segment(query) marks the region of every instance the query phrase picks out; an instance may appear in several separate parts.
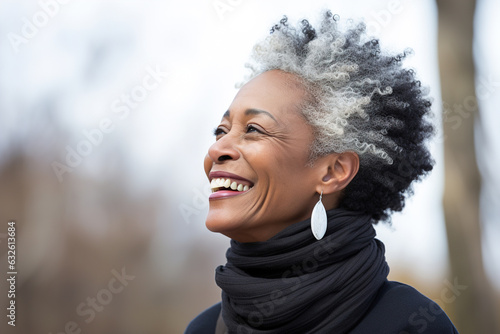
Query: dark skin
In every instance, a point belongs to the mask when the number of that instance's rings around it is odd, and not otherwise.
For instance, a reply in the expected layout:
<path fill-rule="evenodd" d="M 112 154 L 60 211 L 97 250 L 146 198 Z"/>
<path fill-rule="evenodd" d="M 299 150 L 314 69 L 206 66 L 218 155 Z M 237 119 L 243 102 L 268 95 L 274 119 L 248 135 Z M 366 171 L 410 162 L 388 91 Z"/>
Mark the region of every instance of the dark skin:
<path fill-rule="evenodd" d="M 356 174 L 359 168 L 359 157 L 355 152 L 333 153 L 317 159 L 310 165 L 310 147 L 314 139 L 312 128 L 305 121 L 298 108 L 307 96 L 298 79 L 294 75 L 278 70 L 271 70 L 256 77 L 243 86 L 237 94 L 221 121 L 216 131 L 216 142 L 210 147 L 204 162 L 204 166 L 207 177 L 213 171 L 230 172 L 248 180 L 253 184 L 249 190 L 227 198 L 211 198 L 206 224 L 208 230 L 221 233 L 239 242 L 249 242 L 266 241 L 288 226 L 309 218 L 322 190 L 323 192 L 323 204 L 327 210 L 337 207 L 342 191 Z"/>

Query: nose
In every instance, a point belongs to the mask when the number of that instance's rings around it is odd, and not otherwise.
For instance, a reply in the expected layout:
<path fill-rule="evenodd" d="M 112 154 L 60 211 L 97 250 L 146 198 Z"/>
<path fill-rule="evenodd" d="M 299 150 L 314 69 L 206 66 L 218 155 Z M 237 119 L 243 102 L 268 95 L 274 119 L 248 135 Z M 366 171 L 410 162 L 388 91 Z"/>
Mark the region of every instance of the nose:
<path fill-rule="evenodd" d="M 240 158 L 240 153 L 237 149 L 235 145 L 236 138 L 232 135 L 228 133 L 215 142 L 208 150 L 208 155 L 214 163 L 222 163 L 227 160 L 236 160 Z"/>

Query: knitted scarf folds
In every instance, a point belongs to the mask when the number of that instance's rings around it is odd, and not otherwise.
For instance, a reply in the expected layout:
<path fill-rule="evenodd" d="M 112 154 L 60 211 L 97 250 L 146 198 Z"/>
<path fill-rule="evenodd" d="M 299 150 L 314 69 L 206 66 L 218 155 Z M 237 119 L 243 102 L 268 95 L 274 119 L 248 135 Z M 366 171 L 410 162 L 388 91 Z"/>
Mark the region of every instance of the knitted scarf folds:
<path fill-rule="evenodd" d="M 219 266 L 216 271 L 216 283 L 222 290 L 222 317 L 229 333 L 256 334 L 285 333 L 346 333 L 354 327 L 367 311 L 388 274 L 389 268 L 385 260 L 383 243 L 375 238 L 375 231 L 368 215 L 341 209 L 328 210 L 328 228 L 324 238 L 318 241 L 313 236 L 310 229 L 310 219 L 291 225 L 267 241 L 263 242 L 242 243 L 232 240 L 226 255 L 227 261 L 226 266 Z"/>

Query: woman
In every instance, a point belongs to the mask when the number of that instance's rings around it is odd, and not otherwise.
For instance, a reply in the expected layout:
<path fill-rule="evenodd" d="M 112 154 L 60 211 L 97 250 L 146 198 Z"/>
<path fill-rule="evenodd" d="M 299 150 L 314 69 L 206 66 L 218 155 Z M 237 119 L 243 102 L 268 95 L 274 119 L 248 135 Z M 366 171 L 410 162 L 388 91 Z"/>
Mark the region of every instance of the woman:
<path fill-rule="evenodd" d="M 204 165 L 212 190 L 206 224 L 209 230 L 231 237 L 231 246 L 227 252 L 227 264 L 216 269 L 216 282 L 222 290 L 222 302 L 205 311 L 191 322 L 185 333 L 441 333 L 457 333 L 453 325 L 439 306 L 409 286 L 387 280 L 389 269 L 385 260 L 383 244 L 375 238 L 374 223 L 388 221 L 391 213 L 402 210 L 405 198 L 411 191 L 411 183 L 431 171 L 433 163 L 425 143 L 434 130 L 426 118 L 430 111 L 430 104 L 412 70 L 402 68 L 401 61 L 406 54 L 392 56 L 380 51 L 378 40 L 365 37 L 365 25 L 361 23 L 341 31 L 331 13 L 327 12 L 317 30 L 305 19 L 297 29 L 289 25 L 286 17 L 271 29 L 271 35 L 253 49 L 250 78 L 241 88 L 215 131 L 216 141 L 209 149 Z"/>

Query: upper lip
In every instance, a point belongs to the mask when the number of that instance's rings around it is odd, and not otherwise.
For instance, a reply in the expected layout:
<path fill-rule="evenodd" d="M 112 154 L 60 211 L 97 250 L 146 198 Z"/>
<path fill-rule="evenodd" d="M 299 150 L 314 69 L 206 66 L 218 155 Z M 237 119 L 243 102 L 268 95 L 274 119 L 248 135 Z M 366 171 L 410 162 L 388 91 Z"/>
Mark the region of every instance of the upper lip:
<path fill-rule="evenodd" d="M 221 171 L 214 171 L 209 173 L 209 180 L 211 181 L 216 178 L 228 178 L 234 180 L 239 180 L 245 182 L 247 182 L 250 186 L 254 185 L 252 184 L 254 183 L 249 180 L 235 174 L 227 172 Z"/>

